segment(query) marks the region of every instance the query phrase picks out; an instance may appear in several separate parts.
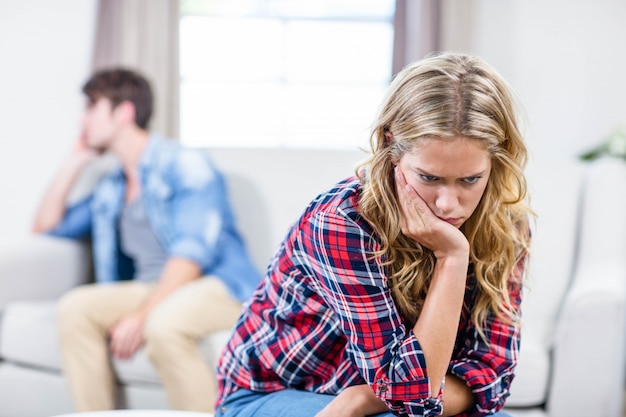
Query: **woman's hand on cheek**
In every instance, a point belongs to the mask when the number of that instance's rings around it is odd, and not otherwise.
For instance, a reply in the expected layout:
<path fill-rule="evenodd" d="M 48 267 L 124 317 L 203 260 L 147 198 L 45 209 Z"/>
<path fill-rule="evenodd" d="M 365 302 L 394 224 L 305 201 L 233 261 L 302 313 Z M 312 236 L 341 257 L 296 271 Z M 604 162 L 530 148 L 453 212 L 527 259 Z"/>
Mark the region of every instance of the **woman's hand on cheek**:
<path fill-rule="evenodd" d="M 460 253 L 467 254 L 469 250 L 469 245 L 463 233 L 454 226 L 438 218 L 417 192 L 414 187 L 407 183 L 404 175 L 399 166 L 395 166 L 396 190 L 401 211 L 400 215 L 402 233 L 434 252 L 437 258 Z"/>

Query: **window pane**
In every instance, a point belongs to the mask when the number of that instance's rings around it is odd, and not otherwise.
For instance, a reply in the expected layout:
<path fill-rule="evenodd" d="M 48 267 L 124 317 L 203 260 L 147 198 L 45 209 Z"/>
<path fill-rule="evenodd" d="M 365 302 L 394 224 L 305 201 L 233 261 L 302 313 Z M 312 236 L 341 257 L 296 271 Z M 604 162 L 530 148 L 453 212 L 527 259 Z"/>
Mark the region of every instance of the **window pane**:
<path fill-rule="evenodd" d="M 286 75 L 289 80 L 306 81 L 332 81 L 345 83 L 364 82 L 380 83 L 389 80 L 391 65 L 391 47 L 393 40 L 393 32 L 389 24 L 369 22 L 314 21 L 295 20 L 287 24 L 285 52 L 287 59 Z"/>
<path fill-rule="evenodd" d="M 286 96 L 285 117 L 285 135 L 288 146 L 297 147 L 322 148 L 353 148 L 358 146 L 366 147 L 369 137 L 369 129 L 372 123 L 380 101 L 385 91 L 386 85 L 370 86 L 328 85 L 301 85 L 290 87 Z"/>
<path fill-rule="evenodd" d="M 390 79 L 393 43 L 393 0 L 358 1 L 354 0 L 245 0 L 232 2 L 225 0 L 181 0 L 180 41 L 181 100 L 180 129 L 181 142 L 193 146 L 305 147 L 316 148 L 366 146 L 372 121 Z"/>
<path fill-rule="evenodd" d="M 246 16 L 257 15 L 263 8 L 264 1 L 254 0 L 180 0 L 180 10 L 182 16 L 191 15 L 235 16 Z"/>
<path fill-rule="evenodd" d="M 360 19 L 365 18 L 384 19 L 389 20 L 393 19 L 395 8 L 395 0 L 235 0 L 180 0 L 181 15 L 245 16 L 255 16 L 301 18 L 327 18 Z"/>
<path fill-rule="evenodd" d="M 185 83 L 181 85 L 181 141 L 189 146 L 266 147 L 280 146 L 282 134 L 281 120 L 283 87 L 276 83 Z"/>
<path fill-rule="evenodd" d="M 383 19 L 392 20 L 395 7 L 395 0 L 340 0 L 276 0 L 279 15 L 286 17 L 304 17 L 358 19 L 367 18 Z"/>
<path fill-rule="evenodd" d="M 283 37 L 283 26 L 280 21 L 271 19 L 196 17 L 182 17 L 180 24 L 180 70 L 182 80 L 206 79 L 211 80 L 257 80 L 278 79 L 282 71 L 282 55 L 281 44 Z"/>

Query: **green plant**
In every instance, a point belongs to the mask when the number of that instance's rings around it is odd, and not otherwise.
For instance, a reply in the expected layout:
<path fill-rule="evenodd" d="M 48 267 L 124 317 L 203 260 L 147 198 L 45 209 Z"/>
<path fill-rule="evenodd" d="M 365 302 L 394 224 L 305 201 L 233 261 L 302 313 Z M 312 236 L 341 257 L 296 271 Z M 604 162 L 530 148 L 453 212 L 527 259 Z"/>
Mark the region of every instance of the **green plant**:
<path fill-rule="evenodd" d="M 626 160 L 626 128 L 620 127 L 611 134 L 598 146 L 580 155 L 580 159 L 588 161 L 593 160 L 604 155 L 621 158 Z"/>

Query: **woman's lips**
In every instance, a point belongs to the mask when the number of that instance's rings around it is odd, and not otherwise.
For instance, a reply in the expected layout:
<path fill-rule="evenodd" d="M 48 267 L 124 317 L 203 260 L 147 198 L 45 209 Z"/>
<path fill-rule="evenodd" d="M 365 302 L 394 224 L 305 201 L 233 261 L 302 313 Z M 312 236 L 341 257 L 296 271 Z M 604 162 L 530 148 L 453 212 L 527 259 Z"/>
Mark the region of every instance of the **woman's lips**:
<path fill-rule="evenodd" d="M 456 226 L 460 224 L 461 222 L 461 218 L 442 218 L 440 219 L 448 223 Z"/>

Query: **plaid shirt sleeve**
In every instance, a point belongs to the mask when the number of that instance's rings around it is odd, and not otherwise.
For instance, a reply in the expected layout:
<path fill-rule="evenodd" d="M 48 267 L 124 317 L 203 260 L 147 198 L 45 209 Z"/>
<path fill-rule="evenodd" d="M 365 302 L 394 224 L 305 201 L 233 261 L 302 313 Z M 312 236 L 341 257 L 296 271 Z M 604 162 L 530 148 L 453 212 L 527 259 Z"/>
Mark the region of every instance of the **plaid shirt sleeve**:
<path fill-rule="evenodd" d="M 348 340 L 348 349 L 354 362 L 369 385 L 394 414 L 405 416 L 428 416 L 441 414 L 441 392 L 437 398 L 430 398 L 430 385 L 426 370 L 425 358 L 420 345 L 413 332 L 405 327 L 394 304 L 383 267 L 379 259 L 372 256 L 378 245 L 351 216 L 359 216 L 355 213 L 346 213 L 322 211 L 309 218 L 309 225 L 301 225 L 302 255 L 307 257 L 307 263 L 319 279 L 321 287 L 319 291 L 339 319 L 341 328 Z"/>

